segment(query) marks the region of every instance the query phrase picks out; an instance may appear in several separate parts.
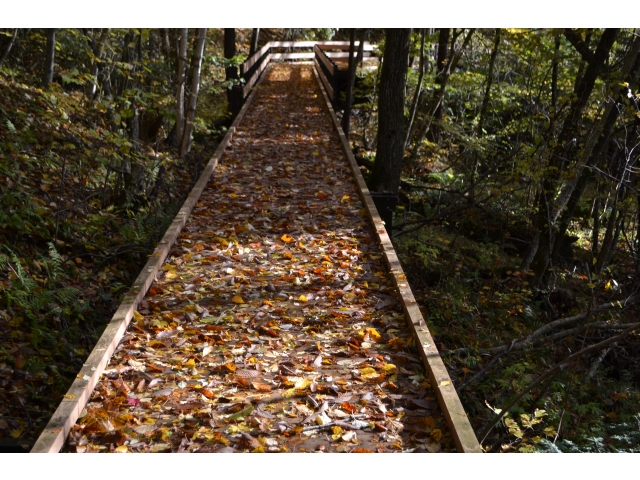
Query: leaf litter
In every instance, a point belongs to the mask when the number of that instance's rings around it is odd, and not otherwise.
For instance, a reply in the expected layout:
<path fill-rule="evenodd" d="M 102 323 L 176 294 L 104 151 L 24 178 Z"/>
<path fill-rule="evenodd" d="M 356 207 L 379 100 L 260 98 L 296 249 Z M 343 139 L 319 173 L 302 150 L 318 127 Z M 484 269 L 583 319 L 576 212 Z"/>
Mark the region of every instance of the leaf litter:
<path fill-rule="evenodd" d="M 67 439 L 64 452 L 424 452 L 455 451 L 453 443 L 416 350 L 372 228 L 368 220 L 310 65 L 272 65 L 250 108 L 150 290 Z"/>

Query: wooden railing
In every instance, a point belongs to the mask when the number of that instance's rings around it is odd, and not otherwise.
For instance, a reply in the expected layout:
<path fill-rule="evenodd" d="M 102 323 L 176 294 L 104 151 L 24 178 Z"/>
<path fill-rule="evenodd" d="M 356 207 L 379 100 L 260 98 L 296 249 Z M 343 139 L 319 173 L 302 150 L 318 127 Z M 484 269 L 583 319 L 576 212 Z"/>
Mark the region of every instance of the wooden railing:
<path fill-rule="evenodd" d="M 328 92 L 334 108 L 342 106 L 338 92 L 343 90 L 346 83 L 347 68 L 337 64 L 348 62 L 350 43 L 339 41 L 270 41 L 245 61 L 240 67 L 240 75 L 244 80 L 244 84 L 241 89 L 242 100 L 246 99 L 271 60 L 313 59 L 322 80 Z M 364 41 L 363 54 L 365 58 L 376 58 L 371 56 L 376 46 Z M 307 49 L 312 51 L 294 52 L 276 52 L 275 50 L 284 48 L 291 49 Z M 359 45 L 356 41 L 354 55 Z"/>

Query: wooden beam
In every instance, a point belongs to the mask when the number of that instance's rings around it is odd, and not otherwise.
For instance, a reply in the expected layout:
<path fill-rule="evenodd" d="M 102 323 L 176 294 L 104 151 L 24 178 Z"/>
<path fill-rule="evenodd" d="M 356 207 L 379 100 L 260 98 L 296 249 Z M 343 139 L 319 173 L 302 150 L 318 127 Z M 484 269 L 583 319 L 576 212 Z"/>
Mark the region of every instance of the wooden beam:
<path fill-rule="evenodd" d="M 182 229 L 217 165 L 219 160 L 238 127 L 255 95 L 253 94 L 247 100 L 212 157 L 195 185 L 163 237 L 110 321 L 58 408 L 32 448 L 31 453 L 55 453 L 60 451 L 70 431 L 87 403 L 94 388 L 126 330 L 139 302 L 143 299 Z"/>
<path fill-rule="evenodd" d="M 318 56 L 322 61 L 323 63 L 332 75 L 336 74 L 335 73 L 335 67 L 333 63 L 326 56 L 325 52 L 324 52 L 317 46 L 315 47 L 314 48 L 314 52 L 318 51 Z"/>
<path fill-rule="evenodd" d="M 332 59 L 347 59 L 347 62 L 349 57 L 349 52 L 324 52 L 328 58 Z M 363 56 L 364 58 L 368 58 L 371 56 L 371 52 L 363 52 Z M 357 52 L 358 51 L 354 52 L 354 58 L 357 56 Z"/>
<path fill-rule="evenodd" d="M 333 90 L 325 76 L 322 69 L 321 69 L 317 59 L 314 59 L 314 64 L 317 72 L 324 85 L 326 90 L 329 95 L 329 97 L 333 102 L 334 98 L 334 94 Z"/>
<path fill-rule="evenodd" d="M 266 51 L 272 48 L 312 48 L 317 45 L 323 48 L 337 50 L 349 50 L 349 42 L 339 41 L 271 41 L 266 44 L 243 63 L 240 67 L 240 72 L 243 76 L 258 60 Z M 371 45 L 368 41 L 364 43 L 363 48 L 366 56 L 376 48 L 376 45 Z M 279 58 L 312 58 L 310 57 L 273 57 L 274 59 Z M 287 54 L 277 54 L 280 55 L 303 55 L 300 53 L 289 53 Z M 356 49 L 360 43 L 356 42 Z"/>
<path fill-rule="evenodd" d="M 240 66 L 240 72 L 242 76 L 261 58 L 264 53 L 270 49 L 270 41 L 260 49 L 256 52 Z"/>
<path fill-rule="evenodd" d="M 348 51 L 350 47 L 350 42 L 326 41 L 318 42 L 316 43 L 320 48 L 327 49 L 339 50 Z M 367 41 L 365 41 L 363 47 L 363 52 L 371 52 L 378 46 L 372 45 Z M 357 50 L 360 42 L 356 40 L 355 45 L 355 49 Z"/>
<path fill-rule="evenodd" d="M 300 52 L 298 53 L 270 53 L 270 60 L 289 59 L 314 59 L 314 52 Z"/>
<path fill-rule="evenodd" d="M 481 453 L 482 449 L 469 422 L 450 377 L 436 347 L 408 283 L 397 255 L 357 164 L 348 141 L 343 132 L 324 89 L 323 95 L 336 130 L 340 137 L 342 148 L 347 157 L 349 165 L 355 178 L 359 192 L 377 236 L 394 283 L 401 298 L 406 320 L 411 329 L 421 355 L 423 363 L 437 397 L 439 404 L 447 422 L 451 435 L 459 452 L 470 453 Z M 321 78 L 320 70 L 316 70 L 316 79 Z"/>
<path fill-rule="evenodd" d="M 243 86 L 243 98 L 246 98 L 249 94 L 255 83 L 259 80 L 260 76 L 270 63 L 272 54 L 269 54 L 265 60 L 261 65 L 254 73 L 247 83 Z"/>

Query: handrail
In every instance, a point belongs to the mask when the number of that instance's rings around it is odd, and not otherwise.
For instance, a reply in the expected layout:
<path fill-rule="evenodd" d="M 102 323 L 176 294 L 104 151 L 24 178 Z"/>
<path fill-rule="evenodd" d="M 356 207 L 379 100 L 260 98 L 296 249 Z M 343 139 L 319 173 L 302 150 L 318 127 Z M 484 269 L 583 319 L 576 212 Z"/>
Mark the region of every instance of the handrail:
<path fill-rule="evenodd" d="M 270 41 L 257 51 L 242 64 L 239 71 L 244 75 L 257 61 L 262 56 L 266 50 L 270 50 L 272 48 L 312 48 L 317 45 L 324 49 L 343 50 L 349 50 L 350 46 L 350 42 L 338 41 Z M 363 47 L 363 51 L 368 53 L 373 52 L 377 45 L 372 45 L 367 41 L 365 41 Z M 359 45 L 359 40 L 355 44 L 355 48 L 356 52 Z"/>
<path fill-rule="evenodd" d="M 334 58 L 340 59 L 349 57 L 350 42 L 340 41 L 270 41 L 246 60 L 240 67 L 240 73 L 245 80 L 245 84 L 242 90 L 244 99 L 257 81 L 260 75 L 266 66 L 271 60 L 280 59 L 312 59 L 315 57 L 315 47 L 322 49 L 325 58 L 329 61 Z M 313 48 L 314 52 L 276 53 L 271 50 L 277 48 Z M 364 56 L 370 57 L 376 46 L 366 41 L 363 44 Z M 333 67 L 330 67 L 332 75 L 338 67 L 333 61 Z M 360 43 L 358 40 L 355 44 L 354 56 Z M 342 50 L 339 52 L 327 52 L 324 50 Z"/>

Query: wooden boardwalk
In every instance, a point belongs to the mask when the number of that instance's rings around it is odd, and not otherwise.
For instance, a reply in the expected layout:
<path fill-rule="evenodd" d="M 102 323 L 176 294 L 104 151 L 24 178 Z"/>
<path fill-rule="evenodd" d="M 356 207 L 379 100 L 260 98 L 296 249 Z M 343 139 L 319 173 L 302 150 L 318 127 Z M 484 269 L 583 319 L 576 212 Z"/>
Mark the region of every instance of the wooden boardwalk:
<path fill-rule="evenodd" d="M 67 437 L 62 451 L 83 452 L 145 452 L 344 451 L 397 452 L 480 451 L 467 434 L 449 431 L 464 413 L 441 410 L 454 386 L 425 369 L 425 353 L 430 337 L 421 318 L 413 323 L 427 332 L 416 336 L 407 319 L 406 284 L 396 285 L 399 277 L 388 271 L 379 234 L 373 226 L 311 65 L 271 65 L 203 192 L 108 364 Z M 46 451 L 43 441 L 33 451 Z"/>

